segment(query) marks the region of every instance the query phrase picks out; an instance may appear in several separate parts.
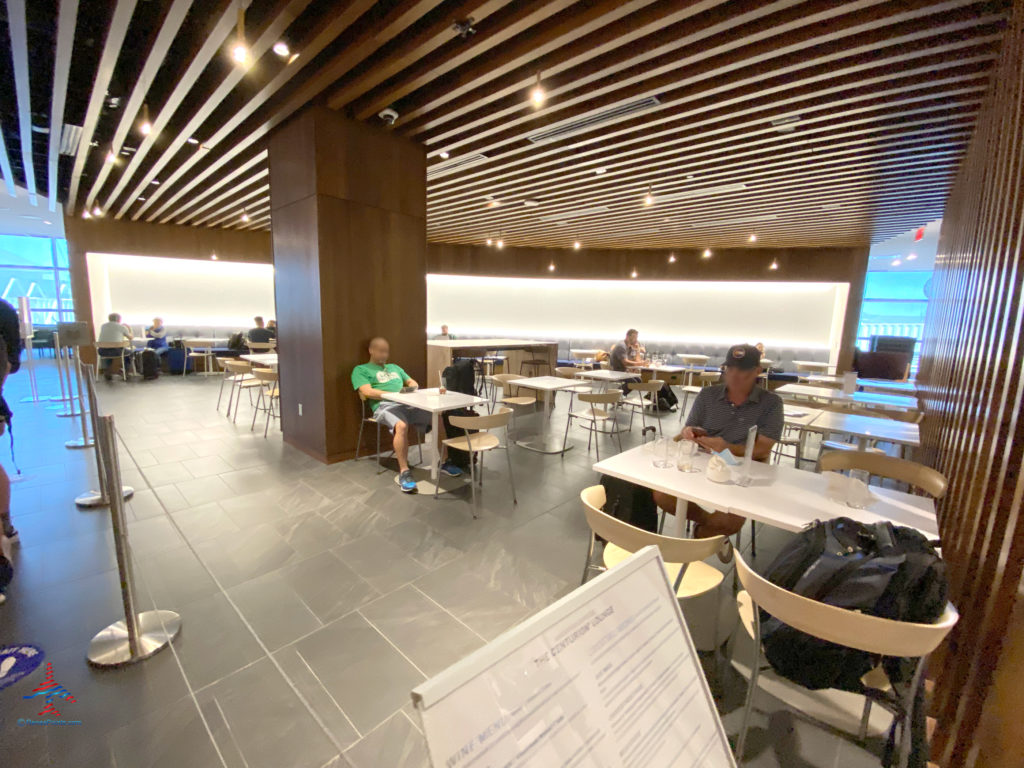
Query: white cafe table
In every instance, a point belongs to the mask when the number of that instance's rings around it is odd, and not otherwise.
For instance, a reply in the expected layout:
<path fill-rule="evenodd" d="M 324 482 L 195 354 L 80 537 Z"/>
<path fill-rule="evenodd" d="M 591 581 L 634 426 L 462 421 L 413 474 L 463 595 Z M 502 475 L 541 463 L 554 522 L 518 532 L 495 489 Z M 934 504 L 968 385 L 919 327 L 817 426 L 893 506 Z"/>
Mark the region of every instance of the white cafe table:
<path fill-rule="evenodd" d="M 892 443 L 905 446 L 916 447 L 920 446 L 920 432 L 917 424 L 876 417 L 828 411 L 823 412 L 807 426 L 808 430 L 825 434 L 834 433 L 851 435 L 858 438 L 858 446 L 860 450 L 866 450 L 869 440 Z"/>
<path fill-rule="evenodd" d="M 597 369 L 593 370 L 580 370 L 575 373 L 576 378 L 583 378 L 603 383 L 605 390 L 609 383 L 620 383 L 626 381 L 634 381 L 639 379 L 638 374 L 634 373 L 616 371 L 605 369 Z M 514 382 L 518 385 L 520 381 Z"/>
<path fill-rule="evenodd" d="M 676 356 L 685 364 L 693 366 L 703 366 L 707 364 L 710 359 L 709 355 L 695 354 L 680 354 Z"/>
<path fill-rule="evenodd" d="M 795 384 L 785 384 L 774 391 L 782 397 L 812 398 L 830 402 L 854 404 L 886 410 L 910 411 L 918 409 L 918 402 L 916 398 L 903 396 L 866 392 L 856 392 L 851 395 L 845 394 L 842 390 Z"/>
<path fill-rule="evenodd" d="M 912 381 L 906 381 L 879 379 L 858 378 L 857 384 L 861 391 L 868 392 L 876 392 L 890 394 L 901 394 L 909 396 L 917 396 L 918 390 L 916 383 Z"/>
<path fill-rule="evenodd" d="M 796 404 L 790 404 L 786 403 L 784 406 L 784 420 L 787 425 L 802 428 L 806 428 L 820 417 L 824 412 L 823 410 Z"/>
<path fill-rule="evenodd" d="M 440 416 L 442 412 L 467 408 L 487 403 L 486 399 L 480 397 L 451 392 L 441 394 L 438 388 L 431 388 L 402 393 L 383 393 L 381 399 L 398 403 L 429 412 L 431 416 L 432 433 L 430 439 L 425 440 L 430 468 L 431 481 L 436 484 L 438 479 L 439 457 L 436 452 L 436 444 L 438 439 Z"/>
<path fill-rule="evenodd" d="M 813 373 L 798 372 L 797 376 L 809 385 L 820 387 L 833 388 L 841 388 L 844 383 L 844 376 Z"/>
<path fill-rule="evenodd" d="M 640 446 L 592 465 L 596 472 L 628 481 L 675 496 L 680 502 L 690 501 L 712 510 L 729 512 L 791 532 L 797 532 L 816 521 L 843 516 L 868 524 L 886 521 L 914 528 L 931 538 L 939 538 L 933 499 L 871 485 L 869 490 L 875 498 L 867 509 L 857 509 L 831 499 L 826 495 L 827 479 L 824 475 L 786 466 L 753 462 L 751 483 L 744 487 L 733 483 L 716 483 L 708 480 L 704 472 L 709 456 L 701 453 L 693 461 L 695 472 L 682 472 L 673 467 L 663 469 L 653 466 L 654 453 L 645 447 Z M 682 512 L 685 505 L 678 503 L 676 517 L 676 535 L 682 535 L 685 524 Z M 732 467 L 735 476 L 741 467 Z"/>
<path fill-rule="evenodd" d="M 540 453 L 550 454 L 561 453 L 573 446 L 567 446 L 555 436 L 551 436 L 550 425 L 551 404 L 553 396 L 556 391 L 578 386 L 578 382 L 572 379 L 550 376 L 539 376 L 512 380 L 508 383 L 518 389 L 523 388 L 531 389 L 543 393 L 544 411 L 542 415 L 542 431 L 540 435 L 528 440 L 517 440 L 516 445 Z"/>
<path fill-rule="evenodd" d="M 248 361 L 259 367 L 264 367 L 277 370 L 278 364 L 278 353 L 260 353 L 258 354 L 245 354 L 240 356 L 240 359 Z"/>
<path fill-rule="evenodd" d="M 793 360 L 794 366 L 798 366 L 801 372 L 816 372 L 826 374 L 832 366 L 830 364 L 817 361 Z"/>

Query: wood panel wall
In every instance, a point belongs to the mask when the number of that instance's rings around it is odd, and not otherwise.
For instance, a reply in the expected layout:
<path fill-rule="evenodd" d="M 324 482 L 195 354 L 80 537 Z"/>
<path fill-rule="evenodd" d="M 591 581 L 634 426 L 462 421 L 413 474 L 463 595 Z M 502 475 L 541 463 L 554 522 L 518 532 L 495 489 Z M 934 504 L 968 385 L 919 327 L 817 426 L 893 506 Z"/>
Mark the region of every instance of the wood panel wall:
<path fill-rule="evenodd" d="M 1014 750 L 983 743 L 979 722 L 1007 721 L 1006 699 L 992 693 L 1007 684 L 1019 690 L 1021 673 L 1005 650 L 1024 569 L 1024 481 L 1019 473 L 1024 452 L 1024 420 L 1021 413 L 1024 388 L 1024 157 L 1024 0 L 1016 0 L 998 64 L 975 132 L 946 208 L 922 353 L 920 378 L 924 386 L 927 413 L 922 432 L 925 459 L 950 479 L 949 491 L 940 504 L 940 526 L 944 554 L 951 564 L 952 598 L 962 615 L 941 658 L 932 665 L 937 687 L 933 710 L 939 720 L 932 757 L 947 768 L 967 766 L 1018 766 L 1024 735 L 1019 720 L 1003 732 L 1016 743 Z"/>
<path fill-rule="evenodd" d="M 429 273 L 521 277 L 549 277 L 549 264 L 556 264 L 555 277 L 575 279 L 628 279 L 635 268 L 640 279 L 655 280 L 769 281 L 846 282 L 850 287 L 839 359 L 839 370 L 847 369 L 851 366 L 870 246 L 819 248 L 759 248 L 713 249 L 711 258 L 703 258 L 703 249 L 648 250 L 527 248 L 507 245 L 501 250 L 483 245 L 469 245 L 431 242 L 427 250 L 427 267 Z M 669 253 L 676 255 L 676 262 L 669 263 Z M 778 269 L 769 269 L 774 260 Z"/>
<path fill-rule="evenodd" d="M 76 320 L 88 322 L 90 334 L 95 338 L 90 289 L 86 258 L 87 252 L 207 260 L 214 253 L 222 260 L 261 263 L 273 263 L 270 233 L 260 232 L 158 224 L 110 219 L 83 219 L 65 216 L 64 221 L 68 250 L 73 302 Z M 92 349 L 83 349 L 83 361 L 94 362 Z"/>

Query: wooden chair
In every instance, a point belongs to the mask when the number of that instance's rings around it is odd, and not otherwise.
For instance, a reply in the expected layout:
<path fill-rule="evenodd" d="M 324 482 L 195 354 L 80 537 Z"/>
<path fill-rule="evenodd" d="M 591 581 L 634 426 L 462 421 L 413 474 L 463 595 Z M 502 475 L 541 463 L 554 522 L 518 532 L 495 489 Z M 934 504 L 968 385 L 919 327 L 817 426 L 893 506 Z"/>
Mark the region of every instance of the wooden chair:
<path fill-rule="evenodd" d="M 279 418 L 279 413 L 275 413 L 274 406 L 274 401 L 279 399 L 278 372 L 274 370 L 254 367 L 252 371 L 252 376 L 259 384 L 259 393 L 254 409 L 251 431 L 254 431 L 256 419 L 260 409 L 266 412 L 264 436 L 266 439 L 271 418 Z M 264 398 L 267 399 L 264 405 Z"/>
<path fill-rule="evenodd" d="M 234 399 L 234 414 L 231 413 L 231 401 L 229 397 L 228 415 L 232 416 L 232 422 L 236 424 L 242 391 L 248 391 L 250 404 L 253 404 L 252 394 L 253 390 L 262 386 L 261 382 L 252 375 L 253 367 L 249 361 L 240 360 L 228 361 L 230 369 L 238 376 L 233 389 Z"/>
<path fill-rule="evenodd" d="M 499 408 L 496 412 L 487 415 L 467 416 L 449 415 L 449 422 L 452 427 L 466 430 L 465 435 L 444 439 L 443 444 L 448 447 L 468 452 L 470 456 L 470 467 L 472 498 L 472 513 L 476 518 L 476 486 L 478 482 L 482 488 L 483 478 L 484 456 L 488 451 L 500 448 L 505 450 L 514 505 L 517 501 L 510 452 L 510 444 L 508 434 L 508 425 L 513 412 L 511 408 Z M 493 430 L 505 429 L 505 440 L 504 445 Z M 478 453 L 481 458 L 478 470 L 473 459 Z M 435 499 L 438 495 L 438 485 L 435 485 Z"/>
<path fill-rule="evenodd" d="M 214 342 L 207 340 L 192 340 L 186 339 L 182 341 L 186 352 L 186 359 L 183 365 L 182 377 L 186 376 L 188 365 L 188 360 L 197 360 L 202 359 L 204 362 L 204 373 L 208 373 L 213 372 L 213 367 L 211 361 L 216 358 L 212 350 Z"/>
<path fill-rule="evenodd" d="M 576 374 L 583 368 L 563 366 L 555 368 L 555 375 L 560 378 L 576 380 Z M 593 391 L 593 388 L 589 385 L 582 383 L 559 391 L 569 392 L 571 394 L 585 394 Z"/>
<path fill-rule="evenodd" d="M 215 358 L 224 375 L 221 381 L 216 409 L 218 410 L 222 400 L 223 390 L 225 383 L 230 384 L 227 412 L 230 416 L 235 391 L 238 384 L 251 377 L 250 372 L 251 365 L 246 361 L 240 361 L 230 358 Z"/>
<path fill-rule="evenodd" d="M 263 342 L 259 342 L 245 341 L 250 354 L 261 354 L 273 352 L 276 348 L 276 339 L 275 341 Z"/>
<path fill-rule="evenodd" d="M 547 357 L 537 357 L 525 358 L 521 360 L 519 373 L 522 374 L 525 367 L 530 369 L 530 376 L 539 376 L 541 368 L 547 368 L 550 373 L 551 369 L 551 363 Z M 531 348 L 526 351 L 529 354 L 535 355 L 547 353 L 547 347 L 541 347 L 539 348 Z"/>
<path fill-rule="evenodd" d="M 938 471 L 917 462 L 882 454 L 860 451 L 826 451 L 820 455 L 819 464 L 822 471 L 862 470 L 873 476 L 897 480 L 925 492 L 936 499 L 943 498 L 948 484 L 947 479 Z"/>
<path fill-rule="evenodd" d="M 514 383 L 516 379 L 527 378 L 519 374 L 503 373 L 491 376 L 492 390 L 492 397 L 490 409 L 492 413 L 498 402 L 512 408 L 512 415 L 513 429 L 517 431 L 515 422 L 517 409 L 522 407 L 533 406 L 537 403 L 536 395 L 519 395 Z M 499 387 L 503 391 L 500 401 L 496 398 Z"/>
<path fill-rule="evenodd" d="M 622 400 L 623 405 L 629 406 L 632 410 L 630 416 L 629 430 L 631 431 L 635 414 L 639 409 L 642 420 L 642 435 L 646 430 L 646 407 L 657 408 L 657 395 L 665 385 L 664 381 L 659 379 L 652 379 L 646 382 L 629 382 L 627 386 L 631 392 L 637 392 L 635 399 L 632 395 Z M 657 419 L 659 433 L 663 434 L 661 427 L 661 420 Z"/>
<path fill-rule="evenodd" d="M 736 570 L 743 589 L 737 596 L 741 623 L 754 642 L 755 654 L 751 667 L 751 676 L 735 753 L 738 764 L 742 764 L 749 719 L 761 669 L 761 634 L 760 609 L 787 625 L 820 639 L 880 656 L 915 658 L 920 659 L 908 693 L 904 698 L 894 692 L 878 701 L 903 722 L 899 766 L 905 768 L 909 758 L 911 740 L 907 724 L 912 723 L 916 694 L 928 655 L 940 644 L 960 617 L 952 604 L 948 604 L 944 613 L 934 625 L 890 620 L 822 603 L 788 591 L 766 580 L 751 570 L 737 550 L 735 554 Z"/>
<path fill-rule="evenodd" d="M 375 417 L 368 400 L 362 393 L 357 391 L 360 402 L 361 414 L 360 426 L 357 441 L 355 460 L 359 460 L 359 454 L 362 444 L 362 437 L 364 425 L 368 423 L 376 426 L 376 451 L 375 456 L 378 466 L 377 474 L 382 473 L 386 469 L 381 461 L 381 436 L 380 434 L 381 424 Z M 419 442 L 419 463 L 423 464 L 422 442 Z M 413 436 L 410 433 L 410 442 Z M 415 428 L 411 429 L 415 432 Z"/>
<path fill-rule="evenodd" d="M 620 452 L 622 451 L 621 434 L 614 426 L 616 422 L 616 407 L 621 401 L 622 396 L 620 390 L 614 390 L 609 392 L 580 394 L 577 399 L 582 403 L 589 404 L 583 410 L 575 411 L 570 410 L 567 417 L 565 434 L 563 440 L 563 454 L 566 449 L 568 432 L 573 420 L 578 419 L 587 422 L 589 432 L 588 437 L 588 452 L 593 441 L 595 445 L 598 460 L 600 460 L 599 447 L 599 442 L 594 440 L 598 423 L 607 423 L 611 421 L 613 425 L 613 431 L 618 442 Z"/>

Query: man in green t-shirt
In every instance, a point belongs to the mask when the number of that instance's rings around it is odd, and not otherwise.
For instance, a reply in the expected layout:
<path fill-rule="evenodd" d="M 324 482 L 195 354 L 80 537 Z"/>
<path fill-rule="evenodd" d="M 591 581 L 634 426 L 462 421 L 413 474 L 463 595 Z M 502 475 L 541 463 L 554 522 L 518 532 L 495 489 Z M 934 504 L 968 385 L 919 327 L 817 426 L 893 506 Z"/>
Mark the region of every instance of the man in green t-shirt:
<path fill-rule="evenodd" d="M 417 491 L 416 483 L 408 465 L 408 430 L 410 426 L 421 430 L 425 434 L 431 430 L 431 414 L 427 411 L 381 399 L 384 393 L 399 393 L 405 388 L 416 389 L 419 385 L 398 365 L 388 362 L 389 346 L 387 340 L 376 336 L 369 344 L 369 362 L 354 367 L 351 377 L 353 388 L 369 401 L 375 419 L 389 429 L 393 436 L 393 448 L 400 468 L 399 483 L 403 492 L 412 493 Z M 463 470 L 442 460 L 441 471 L 450 476 L 460 476 Z M 440 427 L 439 446 L 441 457 L 445 456 L 443 442 L 444 430 L 443 423 Z"/>

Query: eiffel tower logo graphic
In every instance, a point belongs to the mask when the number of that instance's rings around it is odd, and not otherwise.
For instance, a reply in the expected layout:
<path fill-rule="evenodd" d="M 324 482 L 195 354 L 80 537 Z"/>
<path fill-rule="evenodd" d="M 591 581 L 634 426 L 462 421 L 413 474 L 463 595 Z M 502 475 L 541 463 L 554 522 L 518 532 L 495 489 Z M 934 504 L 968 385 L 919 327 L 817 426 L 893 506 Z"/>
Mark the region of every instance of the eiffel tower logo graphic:
<path fill-rule="evenodd" d="M 39 712 L 39 716 L 50 715 L 60 718 L 60 713 L 56 707 L 56 699 L 62 699 L 68 702 L 77 703 L 75 699 L 68 690 L 54 681 L 52 663 L 47 662 L 44 681 L 28 695 L 22 697 L 28 699 L 39 697 L 43 697 L 45 704 L 44 708 Z"/>

